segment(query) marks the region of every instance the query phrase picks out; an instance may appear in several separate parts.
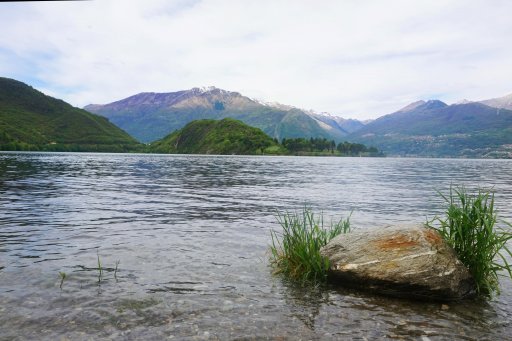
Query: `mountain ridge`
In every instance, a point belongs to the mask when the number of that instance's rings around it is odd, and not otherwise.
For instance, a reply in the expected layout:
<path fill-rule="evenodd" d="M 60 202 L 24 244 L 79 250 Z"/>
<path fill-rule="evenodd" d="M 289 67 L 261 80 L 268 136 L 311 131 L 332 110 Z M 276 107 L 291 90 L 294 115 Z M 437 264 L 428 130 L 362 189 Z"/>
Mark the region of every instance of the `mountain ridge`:
<path fill-rule="evenodd" d="M 499 109 L 477 102 L 472 102 L 448 105 L 442 101 L 433 100 L 431 101 L 415 102 L 393 113 L 380 117 L 346 138 L 352 141 L 374 145 L 388 155 L 404 156 L 469 157 L 512 157 L 512 111 L 505 109 Z"/>
<path fill-rule="evenodd" d="M 328 113 L 302 109 L 288 105 L 266 102 L 247 97 L 238 92 L 211 87 L 194 88 L 170 93 L 144 92 L 104 105 L 92 104 L 84 108 L 94 112 L 108 111 L 102 113 L 106 118 L 72 106 L 64 101 L 48 96 L 21 82 L 7 78 L 0 78 L 0 147 L 5 150 L 35 150 L 126 151 L 140 145 L 130 136 L 118 127 L 125 128 L 123 124 L 137 128 L 150 135 L 155 133 L 165 136 L 192 121 L 200 119 L 216 119 L 233 118 L 257 128 L 274 138 L 324 138 L 329 140 L 357 142 L 375 146 L 389 155 L 407 156 L 476 157 L 512 157 L 512 110 L 507 109 L 512 102 L 512 94 L 481 101 L 462 101 L 449 105 L 437 99 L 415 101 L 390 114 L 365 122 L 342 118 Z"/>
<path fill-rule="evenodd" d="M 133 138 L 103 117 L 91 113 L 82 109 L 76 108 L 65 102 L 47 95 L 22 82 L 13 79 L 0 77 L 0 150 L 38 150 L 61 151 L 105 151 L 118 152 L 127 151 L 139 145 Z"/>
<path fill-rule="evenodd" d="M 492 107 L 503 109 L 512 110 L 512 93 L 501 97 L 494 98 L 480 101 L 478 102 Z"/>
<path fill-rule="evenodd" d="M 214 87 L 196 88 L 174 92 L 163 93 L 145 92 L 103 105 L 95 104 L 86 105 L 84 109 L 104 116 L 142 141 L 149 142 L 162 137 L 175 130 L 180 129 L 189 122 L 198 119 L 219 119 L 230 117 L 261 129 L 270 136 L 276 139 L 302 137 L 323 137 L 340 141 L 349 133 L 337 123 L 329 122 L 302 109 L 287 105 L 276 103 L 270 103 L 244 96 L 238 92 L 225 90 Z"/>

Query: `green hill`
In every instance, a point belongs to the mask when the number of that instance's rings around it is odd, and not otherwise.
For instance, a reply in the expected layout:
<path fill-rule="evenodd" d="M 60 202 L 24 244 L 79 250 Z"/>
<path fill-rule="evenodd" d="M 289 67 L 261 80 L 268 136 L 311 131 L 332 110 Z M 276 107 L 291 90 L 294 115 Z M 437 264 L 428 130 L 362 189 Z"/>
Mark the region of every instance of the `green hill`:
<path fill-rule="evenodd" d="M 275 141 L 258 128 L 255 128 L 233 119 L 226 118 L 218 121 L 209 119 L 192 121 L 183 128 L 170 134 L 162 139 L 151 144 L 149 148 L 149 152 L 162 153 L 191 154 L 230 154 L 243 155 L 266 154 L 284 154 L 285 150 Z"/>
<path fill-rule="evenodd" d="M 118 152 L 129 151 L 139 147 L 138 143 L 130 136 L 105 118 L 74 107 L 63 101 L 46 95 L 21 82 L 11 79 L 0 77 L 0 150 L 71 151 L 87 151 Z"/>

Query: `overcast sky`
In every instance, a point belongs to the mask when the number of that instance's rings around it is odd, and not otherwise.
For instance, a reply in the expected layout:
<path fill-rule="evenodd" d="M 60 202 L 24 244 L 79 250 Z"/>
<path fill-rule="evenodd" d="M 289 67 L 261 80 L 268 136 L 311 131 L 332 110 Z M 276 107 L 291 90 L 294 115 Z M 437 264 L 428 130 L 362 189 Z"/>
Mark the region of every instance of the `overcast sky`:
<path fill-rule="evenodd" d="M 255 1 L 231 0 L 177 1 L 161 0 L 119 1 L 97 0 L 80 2 L 0 3 L 0 76 L 18 79 L 46 93 L 81 107 L 90 103 L 108 103 L 141 92 L 168 92 L 210 85 L 242 93 L 246 96 L 359 119 L 373 118 L 392 112 L 413 101 L 434 98 L 453 103 L 465 98 L 475 100 L 502 96 L 512 92 L 512 1 L 430 1 L 355 1 L 334 0 L 330 1 Z"/>

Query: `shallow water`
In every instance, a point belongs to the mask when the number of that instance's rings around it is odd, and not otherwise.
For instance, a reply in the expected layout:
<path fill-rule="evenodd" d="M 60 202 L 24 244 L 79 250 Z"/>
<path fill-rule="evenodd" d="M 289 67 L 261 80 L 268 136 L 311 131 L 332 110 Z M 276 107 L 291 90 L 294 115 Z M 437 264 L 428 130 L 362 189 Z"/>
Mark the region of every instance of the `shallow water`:
<path fill-rule="evenodd" d="M 326 288 L 319 290 L 298 288 L 271 275 L 266 261 L 271 229 L 278 229 L 274 212 L 299 209 L 306 203 L 330 217 L 352 216 L 353 226 L 364 228 L 392 223 L 420 223 L 442 211 L 443 203 L 434 191 L 447 189 L 451 183 L 494 188 L 500 216 L 512 221 L 512 162 L 503 160 L 390 159 L 296 157 L 182 156 L 107 154 L 0 153 L 0 339 L 84 339 L 278 339 L 336 339 L 501 340 L 512 339 L 512 285 L 509 279 L 502 280 L 502 295 L 489 302 L 473 301 L 443 305 L 439 303 L 422 303 L 376 296 L 347 289 Z M 67 273 L 61 291 L 59 272 Z M 104 270 L 100 279 L 98 271 L 98 256 Z"/>

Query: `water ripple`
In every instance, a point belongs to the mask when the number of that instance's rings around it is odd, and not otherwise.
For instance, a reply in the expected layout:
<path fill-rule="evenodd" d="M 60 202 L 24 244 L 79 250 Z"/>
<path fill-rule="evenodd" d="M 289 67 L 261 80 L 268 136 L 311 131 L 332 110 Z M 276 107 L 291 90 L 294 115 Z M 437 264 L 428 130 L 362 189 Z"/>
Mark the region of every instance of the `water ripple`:
<path fill-rule="evenodd" d="M 501 217 L 512 220 L 512 162 L 503 160 L 468 160 L 194 156 L 32 153 L 0 153 L 0 339 L 59 339 L 64 335 L 71 339 L 162 339 L 172 335 L 179 339 L 234 339 L 238 338 L 315 339 L 422 339 L 505 339 L 512 334 L 512 285 L 509 280 L 503 280 L 502 295 L 488 303 L 478 302 L 454 303 L 446 307 L 433 303 L 420 303 L 377 297 L 346 289 L 306 291 L 271 276 L 266 261 L 270 228 L 277 228 L 275 211 L 296 210 L 307 204 L 331 217 L 347 216 L 351 211 L 353 224 L 360 228 L 395 223 L 419 223 L 442 212 L 443 202 L 434 191 L 448 189 L 451 183 L 494 188 Z M 67 273 L 61 290 L 59 272 Z"/>

